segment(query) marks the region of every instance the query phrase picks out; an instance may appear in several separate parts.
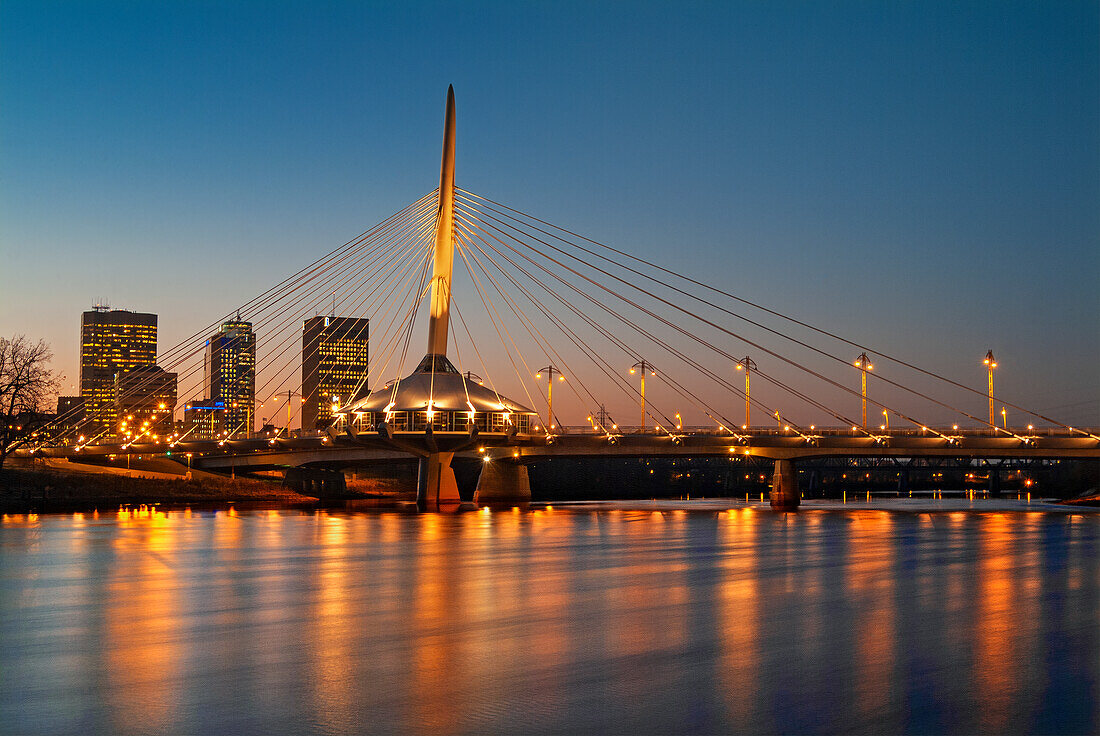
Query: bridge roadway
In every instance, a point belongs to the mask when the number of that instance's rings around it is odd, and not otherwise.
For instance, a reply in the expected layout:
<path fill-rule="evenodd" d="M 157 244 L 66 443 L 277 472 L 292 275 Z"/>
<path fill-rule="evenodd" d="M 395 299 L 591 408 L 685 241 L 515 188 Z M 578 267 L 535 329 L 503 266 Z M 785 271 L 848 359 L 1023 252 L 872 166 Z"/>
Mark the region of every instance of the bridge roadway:
<path fill-rule="evenodd" d="M 554 436 L 489 433 L 476 435 L 460 432 L 399 432 L 387 437 L 377 433 L 341 434 L 332 431 L 326 436 L 269 440 L 265 439 L 163 443 L 47 448 L 38 449 L 32 454 L 53 457 L 73 457 L 83 455 L 157 455 L 169 453 L 187 457 L 190 466 L 215 471 L 257 471 L 308 468 L 334 470 L 355 465 L 418 461 L 423 467 L 430 452 L 486 461 L 474 500 L 493 502 L 511 502 L 531 499 L 526 465 L 548 458 L 598 458 L 746 456 L 775 460 L 770 496 L 773 509 L 795 510 L 801 502 L 795 461 L 829 457 L 869 457 L 983 459 L 1100 459 L 1100 442 L 1095 431 L 1087 430 L 1089 435 L 1050 432 L 1026 437 L 994 436 L 973 431 L 953 431 L 950 441 L 932 433 L 909 430 L 880 432 L 876 437 L 858 437 L 841 430 L 823 431 L 808 438 L 775 430 L 756 430 L 734 435 L 695 431 L 678 435 L 638 433 L 609 436 L 577 432 Z"/>
<path fill-rule="evenodd" d="M 878 433 L 880 440 L 838 432 L 814 435 L 812 444 L 796 435 L 766 430 L 742 432 L 743 441 L 728 434 L 697 432 L 683 434 L 677 442 L 667 434 L 621 434 L 612 443 L 605 435 L 579 432 L 558 435 L 549 440 L 543 435 L 512 435 L 483 433 L 473 438 L 465 433 L 434 433 L 435 442 L 447 444 L 459 457 L 482 457 L 526 464 L 553 457 L 581 458 L 727 456 L 735 454 L 790 461 L 833 456 L 858 457 L 928 457 L 994 459 L 1020 458 L 1043 459 L 1100 459 L 1100 441 L 1091 436 L 1060 434 L 1029 435 L 1027 444 L 1013 437 L 993 436 L 965 430 L 952 435 L 957 443 L 907 430 Z M 422 455 L 424 432 L 399 432 L 390 440 L 372 432 L 352 436 L 340 435 L 270 440 L 264 439 L 180 442 L 171 447 L 165 443 L 135 443 L 129 446 L 113 445 L 41 448 L 33 454 L 50 457 L 160 454 L 191 455 L 194 466 L 211 470 L 264 470 L 311 465 L 338 466 L 348 464 L 411 461 Z M 1098 430 L 1082 430 L 1097 436 Z"/>

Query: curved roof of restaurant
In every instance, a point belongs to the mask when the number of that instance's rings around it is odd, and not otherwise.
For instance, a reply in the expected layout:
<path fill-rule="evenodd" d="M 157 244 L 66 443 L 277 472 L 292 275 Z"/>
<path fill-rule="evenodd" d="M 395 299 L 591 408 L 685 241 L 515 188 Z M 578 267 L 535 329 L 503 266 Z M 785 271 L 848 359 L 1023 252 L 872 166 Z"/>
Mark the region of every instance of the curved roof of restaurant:
<path fill-rule="evenodd" d="M 427 409 L 429 399 L 437 411 L 469 411 L 471 405 L 476 412 L 490 412 L 535 413 L 531 409 L 463 376 L 444 355 L 427 355 L 413 373 L 398 382 L 395 394 L 393 386 L 377 389 L 365 398 L 353 402 L 340 408 L 337 413 L 370 412 L 383 412 L 393 400 L 391 411 L 423 411 Z"/>

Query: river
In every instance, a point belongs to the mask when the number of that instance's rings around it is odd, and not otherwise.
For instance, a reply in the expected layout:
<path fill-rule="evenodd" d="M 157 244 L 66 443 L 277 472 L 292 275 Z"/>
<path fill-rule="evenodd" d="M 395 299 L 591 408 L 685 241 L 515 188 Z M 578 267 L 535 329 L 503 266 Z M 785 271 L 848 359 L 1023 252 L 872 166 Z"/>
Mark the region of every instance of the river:
<path fill-rule="evenodd" d="M 0 521 L 0 732 L 16 734 L 593 733 L 1100 733 L 1100 513 L 1038 504 L 926 500 L 867 504 L 808 503 L 796 514 L 779 514 L 753 503 L 659 502 L 571 505 L 445 515 L 388 512 L 127 510 L 110 513 L 3 517 Z"/>

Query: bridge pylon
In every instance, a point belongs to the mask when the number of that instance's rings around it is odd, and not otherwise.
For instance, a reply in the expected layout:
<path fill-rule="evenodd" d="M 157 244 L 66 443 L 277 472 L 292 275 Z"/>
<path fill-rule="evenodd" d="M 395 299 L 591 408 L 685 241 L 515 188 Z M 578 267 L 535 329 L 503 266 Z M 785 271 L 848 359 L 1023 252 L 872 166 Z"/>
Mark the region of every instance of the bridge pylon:
<path fill-rule="evenodd" d="M 448 88 L 434 240 L 433 269 L 430 292 L 427 352 L 413 373 L 340 408 L 335 414 L 349 428 L 352 422 L 374 426 L 384 443 L 418 457 L 417 505 L 424 510 L 456 510 L 462 504 L 452 462 L 455 452 L 467 452 L 482 441 L 499 441 L 529 431 L 534 411 L 472 380 L 472 374 L 460 372 L 447 357 L 452 278 L 455 249 L 455 184 L 456 119 L 453 87 Z M 508 475 L 509 480 L 485 483 L 485 496 L 497 502 L 530 500 L 525 467 Z M 355 439 L 355 432 L 347 432 Z"/>

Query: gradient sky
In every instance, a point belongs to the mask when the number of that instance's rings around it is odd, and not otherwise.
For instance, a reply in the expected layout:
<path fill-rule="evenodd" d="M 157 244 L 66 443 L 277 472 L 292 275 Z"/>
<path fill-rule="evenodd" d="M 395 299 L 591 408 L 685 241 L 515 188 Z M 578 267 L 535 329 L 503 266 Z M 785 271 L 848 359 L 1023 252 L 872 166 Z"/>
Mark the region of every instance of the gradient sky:
<path fill-rule="evenodd" d="M 459 106 L 458 185 L 981 386 L 980 358 L 992 347 L 1001 363 L 1000 391 L 1073 422 L 1100 424 L 1100 12 L 1097 2 L 619 3 L 107 3 L 3 0 L 0 10 L 0 332 L 49 340 L 70 383 L 76 375 L 79 313 L 97 300 L 159 314 L 164 348 L 434 188 L 437 182 L 443 104 L 448 83 L 454 83 Z"/>

